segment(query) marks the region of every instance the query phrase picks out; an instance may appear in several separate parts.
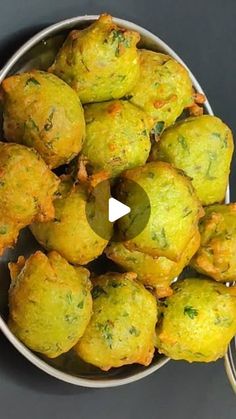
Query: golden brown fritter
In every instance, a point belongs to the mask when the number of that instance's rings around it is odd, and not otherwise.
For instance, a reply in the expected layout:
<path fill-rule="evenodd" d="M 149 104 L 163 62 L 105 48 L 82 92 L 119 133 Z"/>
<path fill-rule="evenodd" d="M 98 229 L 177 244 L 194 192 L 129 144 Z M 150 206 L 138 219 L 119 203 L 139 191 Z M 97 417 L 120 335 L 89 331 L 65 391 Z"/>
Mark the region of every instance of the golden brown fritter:
<path fill-rule="evenodd" d="M 65 177 L 60 186 L 59 191 L 60 196 L 54 201 L 55 211 L 55 219 L 42 224 L 36 223 L 31 226 L 31 231 L 42 246 L 49 250 L 56 250 L 71 263 L 84 265 L 96 258 L 102 253 L 112 235 L 112 225 L 106 217 L 107 209 L 107 204 L 110 194 L 110 187 L 108 181 L 103 182 L 99 188 L 95 188 L 95 196 L 92 189 L 90 192 L 90 185 L 84 184 L 74 184 L 70 178 Z M 103 235 L 99 235 L 92 229 L 93 223 L 99 224 L 99 228 Z M 89 223 L 89 217 L 96 218 Z"/>
<path fill-rule="evenodd" d="M 85 268 L 72 266 L 56 252 L 50 252 L 47 257 L 41 252 L 37 252 L 25 261 L 23 257 L 19 258 L 18 263 L 9 263 L 12 281 L 9 293 L 9 326 L 13 333 L 27 346 L 33 350 L 41 353 L 50 358 L 56 357 L 72 348 L 83 334 L 92 314 L 92 300 L 90 290 L 89 272 Z"/>
<path fill-rule="evenodd" d="M 4 80 L 2 84 L 3 94 L 4 116 L 4 133 L 7 140 L 23 144 L 35 148 L 51 168 L 55 168 L 70 161 L 80 152 L 85 134 L 85 124 L 82 106 L 79 99 L 74 91 L 65 83 L 57 77 L 55 75 L 40 71 L 33 71 L 12 76 Z"/>
<path fill-rule="evenodd" d="M 143 109 L 146 113 L 152 117 L 155 123 L 154 130 L 155 134 L 160 134 L 163 129 L 173 124 L 183 111 L 185 107 L 190 106 L 193 102 L 193 98 L 192 83 L 188 72 L 183 65 L 179 63 L 174 59 L 169 56 L 164 54 L 143 49 L 139 50 L 140 64 L 141 71 L 139 80 L 135 86 L 131 91 L 129 95 L 131 102 Z"/>
<path fill-rule="evenodd" d="M 51 172 L 43 160 L 34 150 L 18 144 L 0 142 L 0 255 L 8 247 L 13 245 L 16 241 L 20 230 L 34 221 L 41 222 L 51 220 L 54 216 L 54 208 L 52 202 L 60 180 Z"/>
<path fill-rule="evenodd" d="M 177 263 L 163 256 L 157 257 L 153 257 L 145 253 L 127 249 L 122 243 L 113 242 L 107 247 L 106 252 L 107 257 L 112 260 L 125 270 L 136 272 L 138 280 L 147 286 L 152 287 L 157 297 L 162 298 L 172 294 L 172 290 L 170 287 L 171 282 L 183 271 L 184 267 L 188 265 L 189 261 L 199 248 L 200 242 L 200 233 L 197 231 L 189 242 L 181 255 L 180 259 Z"/>
<path fill-rule="evenodd" d="M 195 256 L 191 262 L 192 266 L 198 271 L 211 277 L 217 281 L 236 281 L 236 204 L 232 203 L 227 205 L 214 205 L 205 209 L 206 213 L 204 218 L 200 221 L 201 244 L 199 249 Z"/>
<path fill-rule="evenodd" d="M 118 226 L 123 238 L 125 246 L 129 249 L 143 252 L 153 256 L 163 256 L 174 261 L 179 261 L 182 253 L 193 236 L 198 230 L 198 220 L 203 214 L 203 210 L 191 184 L 190 180 L 182 172 L 178 171 L 169 164 L 162 162 L 151 162 L 141 167 L 125 171 L 122 175 L 121 179 L 122 181 L 118 190 L 118 198 L 132 209 L 130 213 L 118 220 Z M 151 209 L 150 217 L 144 229 L 137 235 L 135 235 L 137 227 L 142 220 L 147 204 L 140 199 L 140 193 L 133 185 L 138 184 L 146 193 L 149 198 Z"/>
<path fill-rule="evenodd" d="M 225 355 L 229 343 L 236 332 L 236 296 L 235 289 L 228 288 L 224 285 L 205 278 L 188 278 L 174 284 L 174 294 L 165 300 L 161 319 L 157 328 L 157 345 L 159 352 L 164 354 L 175 360 L 186 360 L 190 362 L 209 362 L 214 361 Z"/>
<path fill-rule="evenodd" d="M 140 109 L 131 104 L 127 101 L 120 101 L 116 100 L 103 103 L 87 105 L 85 108 L 86 132 L 86 138 L 83 146 L 82 153 L 95 172 L 101 170 L 105 170 L 112 176 L 118 175 L 126 169 L 142 165 L 145 163 L 149 155 L 151 145 L 149 135 L 152 124 L 151 119 Z"/>
<path fill-rule="evenodd" d="M 155 160 L 166 161 L 183 170 L 186 174 L 192 178 L 192 182 L 197 194 L 203 205 L 209 205 L 224 200 L 229 177 L 230 165 L 234 146 L 233 142 L 232 131 L 219 118 L 209 115 L 203 115 L 203 116 L 188 118 L 175 124 L 164 132 L 159 142 L 153 148 L 151 157 Z"/>
<path fill-rule="evenodd" d="M 49 70 L 67 82 L 78 94 L 82 103 L 99 102 L 122 97 L 133 88 L 138 78 L 140 68 L 138 54 L 136 45 L 141 36 L 136 32 L 118 27 L 112 20 L 111 16 L 104 14 L 97 20 L 88 27 L 82 30 L 73 30 L 68 36 L 58 53 L 54 63 Z"/>
<path fill-rule="evenodd" d="M 112 273 L 108 273 L 95 279 L 92 293 L 93 297 L 93 314 L 89 324 L 83 336 L 75 347 L 76 352 L 83 360 L 100 368 L 106 371 L 113 367 L 118 367 L 129 364 L 136 363 L 144 365 L 149 365 L 152 359 L 154 350 L 155 327 L 157 320 L 157 304 L 153 295 L 145 289 L 143 285 L 135 281 L 136 274 L 130 273 L 122 274 Z"/>

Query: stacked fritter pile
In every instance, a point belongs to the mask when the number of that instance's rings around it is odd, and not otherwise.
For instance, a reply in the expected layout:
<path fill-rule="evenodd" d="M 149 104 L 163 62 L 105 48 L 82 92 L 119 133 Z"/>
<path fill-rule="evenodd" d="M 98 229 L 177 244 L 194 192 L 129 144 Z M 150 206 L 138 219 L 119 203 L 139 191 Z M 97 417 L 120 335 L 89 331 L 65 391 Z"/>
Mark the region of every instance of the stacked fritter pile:
<path fill-rule="evenodd" d="M 15 244 L 20 230 L 27 225 L 48 254 L 38 251 L 26 260 L 21 256 L 17 263 L 9 263 L 12 281 L 9 293 L 9 326 L 16 336 L 30 348 L 50 358 L 56 357 L 72 349 L 83 360 L 104 370 L 132 363 L 150 365 L 156 347 L 158 351 L 174 359 L 209 362 L 223 356 L 230 341 L 236 332 L 236 288 L 216 283 L 236 280 L 236 204 L 224 205 L 233 149 L 233 139 L 230 129 L 218 118 L 203 114 L 204 97 L 194 92 L 188 72 L 180 63 L 165 54 L 137 48 L 140 37 L 138 33 L 118 27 L 109 15 L 103 15 L 87 29 L 71 31 L 48 71 L 35 70 L 6 78 L 1 87 L 4 115 L 4 138 L 0 146 L 0 252 Z M 114 240 L 113 225 L 103 216 L 113 187 L 119 200 L 136 210 L 119 220 L 114 228 L 121 240 Z M 84 266 L 104 253 L 117 265 L 117 273 L 108 272 L 97 277 Z M 150 203 L 150 217 L 142 231 L 135 235 L 134 225 L 146 209 L 134 184 L 144 189 Z M 102 238 L 90 227 L 87 211 L 88 205 L 90 216 L 94 217 L 95 204 L 97 221 L 101 224 Z M 196 270 L 191 276 L 171 284 L 188 264 Z M 59 167 L 63 174 L 60 178 L 53 172 Z M 96 187 L 101 181 L 103 185 L 98 194 Z"/>

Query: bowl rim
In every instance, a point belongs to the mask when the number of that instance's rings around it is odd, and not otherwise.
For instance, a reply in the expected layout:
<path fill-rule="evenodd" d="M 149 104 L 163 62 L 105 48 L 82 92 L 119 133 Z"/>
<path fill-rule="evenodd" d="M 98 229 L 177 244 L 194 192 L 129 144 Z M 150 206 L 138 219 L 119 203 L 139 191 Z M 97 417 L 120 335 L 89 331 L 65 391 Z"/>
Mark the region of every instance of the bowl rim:
<path fill-rule="evenodd" d="M 224 360 L 225 369 L 232 388 L 236 395 L 236 367 L 233 355 L 236 351 L 236 337 L 234 337 L 229 346 L 226 354 Z"/>
<path fill-rule="evenodd" d="M 0 328 L 4 335 L 19 352 L 28 360 L 34 365 L 51 376 L 64 382 L 79 386 L 93 388 L 102 388 L 115 387 L 133 382 L 141 379 L 148 376 L 158 369 L 165 365 L 170 359 L 164 356 L 157 365 L 151 365 L 142 371 L 134 374 L 127 378 L 113 379 L 108 378 L 106 379 L 96 379 L 80 378 L 64 372 L 56 368 L 51 366 L 44 361 L 35 354 L 22 343 L 10 330 L 5 322 L 0 315 Z"/>
<path fill-rule="evenodd" d="M 119 386 L 137 381 L 153 373 L 166 364 L 170 358 L 164 357 L 155 364 L 147 367 L 142 371 L 125 378 L 90 379 L 77 377 L 59 370 L 51 366 L 36 355 L 21 342 L 14 335 L 10 330 L 0 314 L 0 329 L 6 337 L 18 351 L 28 360 L 37 367 L 53 377 L 65 382 L 83 387 L 98 388 L 106 388 Z M 37 33 L 26 42 L 13 54 L 0 71 L 0 84 L 20 58 L 34 46 L 45 38 L 60 30 L 71 29 L 73 25 L 94 21 L 98 19 L 99 15 L 82 15 L 60 21 L 45 28 Z M 147 39 L 179 62 L 187 69 L 190 75 L 193 85 L 197 92 L 205 94 L 197 80 L 183 60 L 176 53 L 176 52 L 157 36 L 143 27 L 124 19 L 112 17 L 114 22 L 118 25 L 138 32 Z M 204 105 L 206 110 L 209 115 L 213 115 L 213 111 L 207 99 Z M 228 189 L 226 200 L 229 201 L 229 191 Z"/>

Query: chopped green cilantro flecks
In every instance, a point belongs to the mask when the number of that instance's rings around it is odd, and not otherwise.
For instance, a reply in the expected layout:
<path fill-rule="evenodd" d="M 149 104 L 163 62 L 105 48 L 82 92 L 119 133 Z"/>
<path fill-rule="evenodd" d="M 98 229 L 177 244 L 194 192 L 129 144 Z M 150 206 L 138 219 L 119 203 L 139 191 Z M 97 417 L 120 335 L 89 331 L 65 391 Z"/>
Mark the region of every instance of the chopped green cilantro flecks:
<path fill-rule="evenodd" d="M 191 306 L 187 306 L 185 307 L 184 308 L 184 315 L 187 315 L 192 319 L 198 315 L 198 310 L 194 308 Z"/>

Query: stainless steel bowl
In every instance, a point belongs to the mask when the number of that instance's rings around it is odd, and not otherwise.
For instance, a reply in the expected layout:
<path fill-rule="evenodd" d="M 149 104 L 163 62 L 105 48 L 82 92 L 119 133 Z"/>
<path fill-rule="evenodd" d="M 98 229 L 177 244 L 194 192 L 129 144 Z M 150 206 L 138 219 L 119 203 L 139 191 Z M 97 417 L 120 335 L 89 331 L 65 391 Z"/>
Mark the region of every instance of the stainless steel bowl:
<path fill-rule="evenodd" d="M 225 357 L 225 366 L 228 377 L 232 387 L 235 393 L 236 393 L 236 337 L 235 337 L 229 346 L 227 353 Z"/>
<path fill-rule="evenodd" d="M 7 293 L 10 281 L 7 265 L 9 261 L 16 260 L 18 256 L 22 254 L 27 256 L 40 247 L 26 228 L 21 234 L 15 249 L 7 251 L 0 260 L 0 282 L 1 286 L 0 299 L 0 328 L 5 335 L 15 348 L 32 363 L 42 370 L 60 380 L 80 386 L 91 387 L 108 387 L 117 386 L 136 381 L 156 371 L 167 363 L 169 359 L 162 355 L 156 355 L 152 363 L 149 367 L 144 367 L 136 365 L 122 367 L 105 373 L 74 358 L 72 352 L 61 356 L 54 360 L 49 360 L 34 353 L 24 346 L 10 331 L 5 321 L 7 314 Z M 56 53 L 70 30 L 85 27 L 98 18 L 96 15 L 86 16 L 77 17 L 60 22 L 49 27 L 41 31 L 22 46 L 11 58 L 0 72 L 0 84 L 6 76 L 33 68 L 47 69 L 52 62 Z M 187 67 L 175 52 L 159 38 L 145 29 L 133 23 L 122 19 L 114 18 L 115 23 L 122 27 L 138 31 L 141 36 L 141 43 L 145 48 L 163 52 L 170 55 Z M 196 79 L 188 69 L 190 73 L 194 87 L 199 92 L 204 93 Z M 205 104 L 205 112 L 212 115 L 212 110 L 207 100 Z M 103 262 L 101 259 L 100 266 L 97 264 L 97 269 L 102 271 Z"/>

